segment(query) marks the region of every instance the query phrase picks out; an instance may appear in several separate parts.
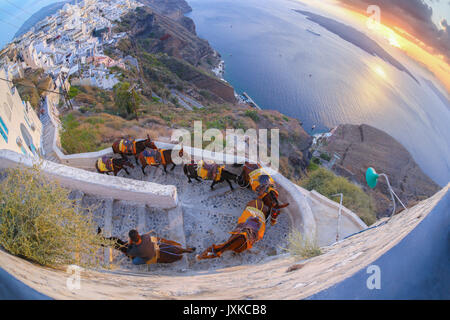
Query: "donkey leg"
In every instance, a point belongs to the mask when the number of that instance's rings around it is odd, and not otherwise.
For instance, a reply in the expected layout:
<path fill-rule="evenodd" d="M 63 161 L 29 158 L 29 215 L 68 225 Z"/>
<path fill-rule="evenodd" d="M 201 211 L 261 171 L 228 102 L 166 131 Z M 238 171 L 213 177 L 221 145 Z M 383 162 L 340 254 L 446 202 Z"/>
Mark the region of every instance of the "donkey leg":
<path fill-rule="evenodd" d="M 160 256 L 158 260 L 156 261 L 159 263 L 172 263 L 181 260 L 185 251 L 182 247 L 180 247 L 168 244 L 160 244 Z"/>
<path fill-rule="evenodd" d="M 146 166 L 142 165 L 141 169 L 143 173 L 144 177 L 146 175 L 145 170 Z"/>
<path fill-rule="evenodd" d="M 229 185 L 231 189 L 232 192 L 234 189 L 230 181 L 231 180 L 226 179 L 226 180 Z"/>
<path fill-rule="evenodd" d="M 161 243 L 165 243 L 166 244 L 175 246 L 181 249 L 182 249 L 183 253 L 191 253 L 197 249 L 195 248 L 182 248 L 182 245 L 179 243 L 175 241 L 166 239 L 164 238 L 158 238 Z"/>
<path fill-rule="evenodd" d="M 173 164 L 172 168 L 169 170 L 173 171 L 176 166 L 176 164 Z"/>
<path fill-rule="evenodd" d="M 240 252 L 244 251 L 247 247 L 246 243 L 246 239 L 244 235 L 240 234 L 233 234 L 226 243 L 222 244 L 222 245 L 215 248 L 216 252 L 220 255 L 224 252 L 229 250 L 240 253 Z"/>
<path fill-rule="evenodd" d="M 125 167 L 123 168 L 127 174 L 127 175 L 131 175 L 130 174 L 126 168 Z"/>
<path fill-rule="evenodd" d="M 213 182 L 210 187 L 212 191 L 213 189 L 214 191 L 214 185 L 218 182 L 214 181 Z"/>
<path fill-rule="evenodd" d="M 238 234 L 234 234 L 224 243 L 220 245 L 214 245 L 214 244 L 204 252 L 201 255 L 197 256 L 197 260 L 216 258 L 221 256 L 224 252 L 230 250 L 235 251 L 242 249 L 240 252 L 244 250 L 244 245 L 246 249 L 245 236 Z M 209 249 L 212 250 L 208 252 Z"/>
<path fill-rule="evenodd" d="M 164 169 L 164 171 L 167 175 L 167 165 L 163 165 Z"/>

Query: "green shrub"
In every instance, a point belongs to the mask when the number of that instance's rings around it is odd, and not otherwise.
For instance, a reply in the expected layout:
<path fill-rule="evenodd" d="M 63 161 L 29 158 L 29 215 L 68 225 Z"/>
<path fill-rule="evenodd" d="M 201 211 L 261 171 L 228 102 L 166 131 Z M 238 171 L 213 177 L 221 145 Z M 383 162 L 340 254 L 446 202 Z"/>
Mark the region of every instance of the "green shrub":
<path fill-rule="evenodd" d="M 246 110 L 244 113 L 245 116 L 250 117 L 253 121 L 258 122 L 259 120 L 259 116 L 257 111 L 255 110 Z"/>
<path fill-rule="evenodd" d="M 30 260 L 45 266 L 53 266 L 75 264 L 83 266 L 98 266 L 100 262 L 98 253 L 101 245 L 109 243 L 97 235 L 95 226 L 90 210 L 79 207 L 76 200 L 69 200 L 69 191 L 63 188 L 41 175 L 39 167 L 36 166 L 32 168 L 7 170 L 7 176 L 0 184 L 0 241 L 0 245 L 10 253 Z"/>
<path fill-rule="evenodd" d="M 75 86 L 71 86 L 71 88 L 69 90 L 68 95 L 70 99 L 72 99 L 76 97 L 80 92 L 79 88 Z"/>
<path fill-rule="evenodd" d="M 343 193 L 343 205 L 354 212 L 368 225 L 370 225 L 376 221 L 375 205 L 373 199 L 368 195 L 359 187 L 353 184 L 343 177 L 339 177 L 325 168 L 320 167 L 310 173 L 309 177 L 300 181 L 301 186 L 308 190 L 315 190 L 321 194 L 337 202 L 339 201 L 339 197 L 330 197 L 335 194 Z"/>
<path fill-rule="evenodd" d="M 62 125 L 62 130 L 60 136 L 61 145 L 64 150 L 69 154 L 89 152 L 96 151 L 98 150 L 98 130 L 92 125 L 88 127 L 80 127 L 80 123 L 76 120 L 72 113 L 63 118 Z"/>
<path fill-rule="evenodd" d="M 320 156 L 320 158 L 326 161 L 330 161 L 331 159 L 331 158 L 328 154 L 324 153 L 321 153 Z"/>
<path fill-rule="evenodd" d="M 292 255 L 296 257 L 300 257 L 304 259 L 310 258 L 322 254 L 321 250 L 316 241 L 312 239 L 308 239 L 304 237 L 298 230 L 293 230 L 288 236 L 288 247 L 283 250 L 288 252 Z"/>

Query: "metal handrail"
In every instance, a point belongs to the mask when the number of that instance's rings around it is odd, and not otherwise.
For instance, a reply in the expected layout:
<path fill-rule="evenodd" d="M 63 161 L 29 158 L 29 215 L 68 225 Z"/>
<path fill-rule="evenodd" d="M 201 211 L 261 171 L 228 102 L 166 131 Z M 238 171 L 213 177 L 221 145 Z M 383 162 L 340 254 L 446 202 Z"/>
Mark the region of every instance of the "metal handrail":
<path fill-rule="evenodd" d="M 338 193 L 338 194 L 331 195 L 331 197 L 340 196 L 340 203 L 337 222 L 337 227 L 336 242 L 337 242 L 339 238 L 340 226 L 340 222 L 342 209 L 343 201 L 343 195 L 342 193 Z"/>

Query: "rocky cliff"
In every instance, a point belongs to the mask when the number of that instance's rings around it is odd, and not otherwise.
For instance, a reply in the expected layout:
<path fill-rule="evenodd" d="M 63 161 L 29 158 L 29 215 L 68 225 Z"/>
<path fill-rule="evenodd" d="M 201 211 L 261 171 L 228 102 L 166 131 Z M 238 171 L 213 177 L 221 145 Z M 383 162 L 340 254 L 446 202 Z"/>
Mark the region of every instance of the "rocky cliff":
<path fill-rule="evenodd" d="M 392 187 L 405 205 L 410 206 L 421 200 L 431 196 L 439 190 L 439 186 L 430 179 L 420 168 L 406 149 L 397 141 L 387 133 L 365 124 L 359 125 L 344 124 L 339 126 L 332 131 L 332 136 L 328 138 L 326 142 L 322 144 L 321 150 L 332 156 L 335 152 L 341 157 L 336 162 L 332 169 L 337 174 L 343 176 L 360 185 L 376 199 L 378 217 L 390 214 L 392 207 L 390 195 L 384 178 L 380 178 L 377 187 L 373 190 L 368 189 L 365 179 L 365 172 L 368 167 L 373 167 L 377 172 L 387 174 Z"/>
<path fill-rule="evenodd" d="M 142 7 L 124 17 L 117 31 L 126 31 L 129 36 L 130 46 L 134 51 L 132 55 L 137 56 L 142 65 L 147 65 L 147 73 L 154 74 L 156 66 L 145 63 L 146 54 L 159 54 L 158 62 L 175 74 L 180 79 L 194 85 L 200 90 L 208 90 L 216 98 L 216 102 L 235 102 L 234 89 L 225 82 L 215 77 L 210 70 L 220 61 L 219 57 L 206 40 L 201 39 L 195 35 L 195 26 L 191 19 L 185 17 L 176 21 L 147 7 Z"/>

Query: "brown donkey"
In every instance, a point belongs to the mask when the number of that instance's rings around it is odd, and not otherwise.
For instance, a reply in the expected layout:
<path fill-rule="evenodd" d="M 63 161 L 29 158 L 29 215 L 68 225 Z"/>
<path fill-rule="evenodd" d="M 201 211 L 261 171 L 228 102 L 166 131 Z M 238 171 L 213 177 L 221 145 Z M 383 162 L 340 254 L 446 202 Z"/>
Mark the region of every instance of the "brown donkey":
<path fill-rule="evenodd" d="M 165 263 L 172 263 L 181 260 L 184 253 L 193 253 L 196 248 L 183 248 L 182 245 L 177 242 L 154 236 L 149 236 L 150 232 L 145 234 L 141 235 L 135 230 L 131 230 L 129 235 L 133 235 L 138 239 L 134 240 L 130 237 L 129 241 L 126 242 L 116 237 L 104 237 L 105 239 L 114 241 L 113 248 L 120 251 L 128 257 L 133 259 L 133 264 L 142 264 Z M 142 263 L 136 263 L 136 254 L 143 251 L 147 255 L 151 252 L 151 256 L 146 256 L 145 259 L 142 259 Z M 97 233 L 101 235 L 102 231 L 99 226 Z"/>
<path fill-rule="evenodd" d="M 284 204 L 280 204 L 278 198 L 279 194 L 276 188 L 275 183 L 271 176 L 258 164 L 248 163 L 250 162 L 245 162 L 241 175 L 237 178 L 238 184 L 242 187 L 247 186 L 257 193 L 259 199 L 263 200 L 265 205 L 271 208 L 276 209 L 276 213 L 271 214 L 271 225 L 276 224 L 280 209 L 287 207 L 289 203 Z"/>
<path fill-rule="evenodd" d="M 124 160 L 128 156 L 134 155 L 137 164 L 137 158 L 139 154 L 145 150 L 145 148 L 158 149 L 154 143 L 151 139 L 147 133 L 147 139 L 138 141 L 134 140 L 123 139 L 115 141 L 112 145 L 112 147 L 114 154 L 120 154 Z"/>
<path fill-rule="evenodd" d="M 263 238 L 265 231 L 266 222 L 270 216 L 279 211 L 280 210 L 266 206 L 261 200 L 257 199 L 248 202 L 246 207 L 238 221 L 238 224 L 235 229 L 231 232 L 231 237 L 226 242 L 219 245 L 213 245 L 207 248 L 204 252 L 197 256 L 197 260 L 210 259 L 220 257 L 224 252 L 230 250 L 239 253 L 251 248 L 255 243 Z"/>
<path fill-rule="evenodd" d="M 210 187 L 213 191 L 215 185 L 222 182 L 226 181 L 229 185 L 231 190 L 233 190 L 233 185 L 232 187 L 231 181 L 236 182 L 237 177 L 238 176 L 224 169 L 226 166 L 220 166 L 214 163 L 206 165 L 204 161 L 200 161 L 198 164 L 193 161 L 190 162 L 192 163 L 183 165 L 183 170 L 188 179 L 188 183 L 191 183 L 193 179 L 200 182 L 203 180 L 211 180 L 213 181 Z M 211 168 L 211 170 L 208 169 Z M 213 172 L 213 174 L 210 173 Z"/>
<path fill-rule="evenodd" d="M 172 153 L 173 149 L 156 149 L 150 151 L 146 150 L 142 152 L 138 155 L 138 160 L 141 165 L 142 171 L 145 176 L 145 168 L 150 165 L 151 166 L 157 166 L 162 165 L 166 174 L 167 172 L 167 166 L 172 165 L 170 170 L 173 171 L 176 166 L 172 159 Z M 183 152 L 183 145 L 178 153 L 179 157 L 183 157 L 184 151 Z"/>
<path fill-rule="evenodd" d="M 116 175 L 117 177 L 118 172 L 123 169 L 128 175 L 130 174 L 126 168 L 127 167 L 135 168 L 134 167 L 134 165 L 126 159 L 117 159 L 105 156 L 103 157 L 98 159 L 95 164 L 95 168 L 96 168 L 98 173 L 108 175 L 109 172 L 113 172 L 115 177 Z"/>

